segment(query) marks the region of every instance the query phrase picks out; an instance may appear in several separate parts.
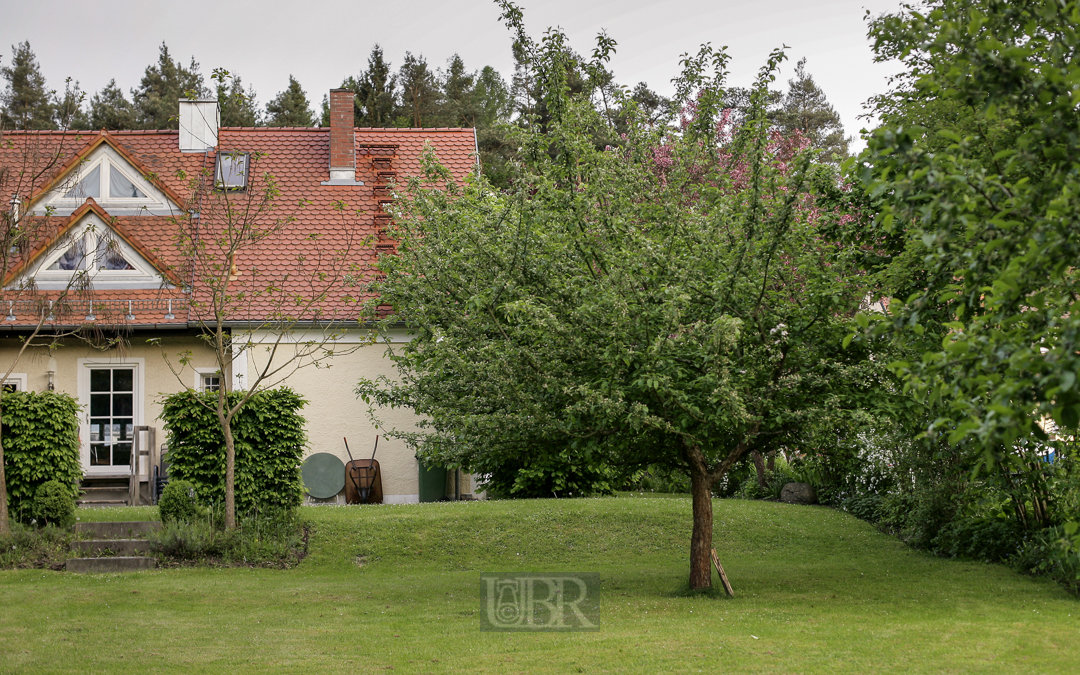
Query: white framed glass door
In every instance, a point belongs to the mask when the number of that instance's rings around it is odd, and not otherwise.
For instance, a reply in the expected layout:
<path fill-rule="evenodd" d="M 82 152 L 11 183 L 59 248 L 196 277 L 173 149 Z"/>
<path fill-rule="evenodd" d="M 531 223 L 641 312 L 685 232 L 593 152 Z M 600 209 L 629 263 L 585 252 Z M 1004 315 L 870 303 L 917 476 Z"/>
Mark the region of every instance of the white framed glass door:
<path fill-rule="evenodd" d="M 142 363 L 113 363 L 81 360 L 79 384 L 81 402 L 84 406 L 81 433 L 83 471 L 89 474 L 128 474 L 134 445 L 135 426 L 142 424 L 141 379 Z"/>

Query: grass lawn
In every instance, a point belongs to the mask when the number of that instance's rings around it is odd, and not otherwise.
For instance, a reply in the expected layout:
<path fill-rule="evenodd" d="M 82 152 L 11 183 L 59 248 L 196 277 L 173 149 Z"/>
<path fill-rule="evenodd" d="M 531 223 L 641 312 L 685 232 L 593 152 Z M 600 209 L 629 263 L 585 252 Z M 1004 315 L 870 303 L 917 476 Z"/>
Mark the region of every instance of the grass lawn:
<path fill-rule="evenodd" d="M 688 498 L 645 498 L 624 495 L 607 499 L 456 503 L 305 509 L 316 527 L 309 556 L 293 570 L 183 568 L 124 575 L 81 576 L 40 570 L 0 571 L 0 673 L 209 672 L 342 673 L 1080 673 L 1080 602 L 1049 581 L 1022 577 L 1001 566 L 936 559 L 910 549 L 848 515 L 825 508 L 730 500 L 715 502 L 716 546 L 737 596 L 687 594 L 690 505 Z M 482 572 L 594 573 L 595 631 L 530 634 L 482 631 Z M 83 520 L 122 518 L 124 509 L 79 512 Z"/>

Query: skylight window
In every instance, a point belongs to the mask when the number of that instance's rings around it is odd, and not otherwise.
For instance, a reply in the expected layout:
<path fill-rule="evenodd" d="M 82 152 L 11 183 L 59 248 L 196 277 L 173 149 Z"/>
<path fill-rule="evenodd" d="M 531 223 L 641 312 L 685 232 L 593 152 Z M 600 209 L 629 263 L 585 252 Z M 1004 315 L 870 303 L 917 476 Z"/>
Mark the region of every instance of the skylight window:
<path fill-rule="evenodd" d="M 247 177 L 249 165 L 249 153 L 230 152 L 217 155 L 217 160 L 215 180 L 215 188 L 222 190 L 234 191 L 245 190 L 247 183 Z"/>

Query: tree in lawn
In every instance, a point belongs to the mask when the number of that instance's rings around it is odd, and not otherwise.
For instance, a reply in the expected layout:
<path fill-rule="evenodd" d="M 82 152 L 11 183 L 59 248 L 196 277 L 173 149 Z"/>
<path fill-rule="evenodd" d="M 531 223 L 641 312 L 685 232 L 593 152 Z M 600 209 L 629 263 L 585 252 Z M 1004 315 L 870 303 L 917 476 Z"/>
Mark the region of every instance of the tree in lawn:
<path fill-rule="evenodd" d="M 314 115 L 310 107 L 306 94 L 297 80 L 290 74 L 288 87 L 280 93 L 266 105 L 266 126 L 281 127 L 309 127 L 314 126 Z"/>
<path fill-rule="evenodd" d="M 0 209 L 0 279 L 4 284 L 3 299 L 17 304 L 19 314 L 33 316 L 32 321 L 25 325 L 19 349 L 8 362 L 0 365 L 0 382 L 7 381 L 29 348 L 52 348 L 64 338 L 80 331 L 69 327 L 79 321 L 71 313 L 72 299 L 85 297 L 91 285 L 91 265 L 85 262 L 97 255 L 97 251 L 79 253 L 84 260 L 72 257 L 73 274 L 63 288 L 50 291 L 39 290 L 31 276 L 20 279 L 14 274 L 27 262 L 27 256 L 47 241 L 53 240 L 53 247 L 74 247 L 81 233 L 70 233 L 64 237 L 57 237 L 56 222 L 51 213 L 36 216 L 30 212 L 31 199 L 47 183 L 69 153 L 67 146 L 76 140 L 74 135 L 19 135 L 15 138 L 0 125 L 0 193 L 7 198 Z M 4 464 L 3 438 L 0 438 L 0 535 L 10 534 L 7 485 Z M 0 416 L 2 416 L 4 389 L 0 386 Z M 75 178 L 67 182 L 73 186 Z"/>
<path fill-rule="evenodd" d="M 12 46 L 12 54 L 11 65 L 0 67 L 0 73 L 8 84 L 0 97 L 0 125 L 9 129 L 30 130 L 57 129 L 55 118 L 54 95 L 48 88 L 35 55 L 28 41 Z"/>
<path fill-rule="evenodd" d="M 231 530 L 236 524 L 235 493 L 236 446 L 231 424 L 254 394 L 282 381 L 298 368 L 321 365 L 328 357 L 351 353 L 359 347 L 336 344 L 343 330 L 355 326 L 356 303 L 349 294 L 350 283 L 364 274 L 357 261 L 362 248 L 371 242 L 356 236 L 355 212 L 342 202 L 337 203 L 338 226 L 329 231 L 303 233 L 297 218 L 305 203 L 291 209 L 279 202 L 281 193 L 273 176 L 259 168 L 266 155 L 227 155 L 236 170 L 246 172 L 247 184 L 243 191 L 228 190 L 211 171 L 191 178 L 190 208 L 175 220 L 176 244 L 191 268 L 177 271 L 192 281 L 191 313 L 214 356 L 221 376 L 213 409 L 224 436 L 226 461 L 224 480 L 224 526 Z M 268 247 L 281 247 L 283 238 L 295 241 L 291 249 L 298 251 L 289 272 L 275 273 L 259 266 L 260 252 Z M 255 363 L 237 396 L 229 396 L 235 390 L 228 373 L 251 354 Z M 186 384 L 188 378 L 181 372 L 191 358 L 186 352 L 174 360 L 165 354 L 179 381 Z M 250 337 L 258 333 L 270 336 L 257 342 Z"/>
<path fill-rule="evenodd" d="M 131 90 L 133 104 L 136 111 L 136 123 L 143 129 L 179 129 L 179 120 L 176 114 L 179 98 L 202 97 L 209 94 L 199 69 L 199 64 L 192 58 L 189 65 L 185 67 L 173 59 L 164 41 L 160 48 L 158 62 L 147 66 L 138 88 Z"/>
<path fill-rule="evenodd" d="M 882 203 L 877 225 L 886 233 L 906 235 L 926 274 L 922 283 L 894 300 L 877 328 L 900 336 L 923 335 L 944 314 L 944 335 L 919 355 L 893 364 L 910 388 L 942 403 L 939 419 L 929 427 L 930 435 L 948 439 L 974 469 L 989 468 L 1004 482 L 1037 480 L 1040 446 L 1048 440 L 1043 424 L 1050 419 L 1063 435 L 1072 435 L 1080 422 L 1080 281 L 1076 273 L 1080 236 L 1075 220 L 1080 192 L 1080 142 L 1075 133 L 1080 116 L 1073 102 L 1080 67 L 1073 56 L 1080 43 L 1076 25 L 1077 2 L 990 1 L 930 2 L 920 13 L 911 8 L 875 20 L 870 26 L 878 60 L 899 59 L 906 65 L 892 92 L 875 100 L 884 124 L 870 137 L 862 168 L 868 191 Z M 1016 504 L 1018 521 L 1042 527 L 1053 522 L 1042 485 L 1029 484 Z"/>
<path fill-rule="evenodd" d="M 711 586 L 712 486 L 751 450 L 796 437 L 801 423 L 845 405 L 844 395 L 866 355 L 839 348 L 847 323 L 863 295 L 849 219 L 819 205 L 819 195 L 839 193 L 832 169 L 814 164 L 799 138 L 785 139 L 771 133 L 761 102 L 782 54 L 775 52 L 758 77 L 750 119 L 729 138 L 722 104 L 726 56 L 707 48 L 685 60 L 677 98 L 687 106 L 678 129 L 631 115 L 618 147 L 595 147 L 596 129 L 610 122 L 586 97 L 568 94 L 569 52 L 562 32 L 550 31 L 536 44 L 523 32 L 519 9 L 504 2 L 504 16 L 515 30 L 550 121 L 518 131 L 523 161 L 509 191 L 493 191 L 480 175 L 458 185 L 430 154 L 425 179 L 411 181 L 397 205 L 391 234 L 400 241 L 397 255 L 379 258 L 385 277 L 372 287 L 416 337 L 409 344 L 389 350 L 399 377 L 360 382 L 357 392 L 371 404 L 413 407 L 423 418 L 418 432 L 397 432 L 427 460 L 484 474 L 486 468 L 526 458 L 536 466 L 567 461 L 630 466 L 665 465 L 690 475 L 693 497 L 690 587 L 698 589 Z M 600 73 L 613 44 L 602 37 L 594 61 L 583 64 L 583 73 Z"/>

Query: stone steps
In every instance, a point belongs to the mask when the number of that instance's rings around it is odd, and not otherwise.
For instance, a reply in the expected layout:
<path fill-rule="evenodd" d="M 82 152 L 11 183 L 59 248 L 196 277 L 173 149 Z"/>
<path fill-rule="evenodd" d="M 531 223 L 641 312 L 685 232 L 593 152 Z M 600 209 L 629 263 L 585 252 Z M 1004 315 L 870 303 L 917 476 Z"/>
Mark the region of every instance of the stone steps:
<path fill-rule="evenodd" d="M 111 552 L 111 556 L 72 558 L 66 562 L 66 571 L 77 573 L 108 573 L 129 572 L 155 568 L 157 564 L 156 558 L 137 554 L 150 553 L 151 545 L 142 537 L 160 527 L 162 523 L 155 521 L 119 521 L 115 522 L 77 522 L 74 529 L 77 534 L 90 535 L 90 539 L 78 540 L 70 543 L 70 550 L 87 554 L 94 553 Z"/>
<path fill-rule="evenodd" d="M 144 539 L 112 539 L 110 540 L 84 540 L 71 542 L 69 550 L 89 554 L 98 554 L 108 551 L 114 556 L 129 556 L 150 553 L 152 549 L 151 543 Z"/>

